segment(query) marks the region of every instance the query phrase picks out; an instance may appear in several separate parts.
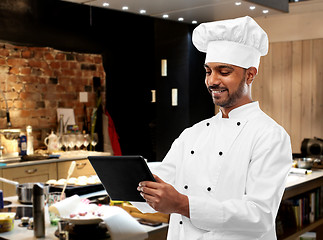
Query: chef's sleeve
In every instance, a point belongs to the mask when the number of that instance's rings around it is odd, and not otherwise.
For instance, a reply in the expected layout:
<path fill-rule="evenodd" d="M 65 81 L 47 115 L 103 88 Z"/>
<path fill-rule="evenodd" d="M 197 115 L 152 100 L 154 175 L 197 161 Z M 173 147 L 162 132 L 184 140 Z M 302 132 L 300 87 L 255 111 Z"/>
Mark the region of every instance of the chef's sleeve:
<path fill-rule="evenodd" d="M 222 202 L 207 196 L 188 196 L 190 208 L 190 220 L 195 227 L 208 231 L 221 233 L 224 236 L 234 234 L 246 237 L 250 237 L 249 239 L 259 238 L 274 227 L 276 216 L 285 187 L 285 183 L 287 179 L 288 173 L 290 171 L 292 158 L 290 139 L 284 129 L 279 126 L 274 126 L 273 129 L 266 129 L 258 136 L 252 152 L 247 175 L 245 193 L 241 199 L 230 199 Z M 240 238 L 244 240 L 249 238 Z"/>

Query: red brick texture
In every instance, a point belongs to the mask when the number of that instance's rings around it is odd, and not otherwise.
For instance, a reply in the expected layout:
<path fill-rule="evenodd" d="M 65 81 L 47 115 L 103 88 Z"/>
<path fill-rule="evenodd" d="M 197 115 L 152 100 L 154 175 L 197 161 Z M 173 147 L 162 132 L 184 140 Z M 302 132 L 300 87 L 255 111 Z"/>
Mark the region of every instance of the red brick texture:
<path fill-rule="evenodd" d="M 101 80 L 101 84 L 105 89 L 105 74 L 101 55 L 95 54 L 87 54 L 71 52 L 64 52 L 47 47 L 33 47 L 17 46 L 7 43 L 0 43 L 0 87 L 4 94 L 7 100 L 12 124 L 12 128 L 19 128 L 25 130 L 27 125 L 33 126 L 34 144 L 35 148 L 43 146 L 44 133 L 50 133 L 52 128 L 55 132 L 57 128 L 57 108 L 73 108 L 76 122 L 81 130 L 83 127 L 83 116 L 84 118 L 83 103 L 79 103 L 79 92 L 88 92 L 88 102 L 85 103 L 87 110 L 87 116 L 90 121 L 90 116 L 96 104 L 96 97 L 93 88 L 93 77 L 99 77 Z M 6 128 L 6 119 L 0 113 L 0 129 Z M 0 94 L 0 111 L 5 112 L 5 101 Z"/>

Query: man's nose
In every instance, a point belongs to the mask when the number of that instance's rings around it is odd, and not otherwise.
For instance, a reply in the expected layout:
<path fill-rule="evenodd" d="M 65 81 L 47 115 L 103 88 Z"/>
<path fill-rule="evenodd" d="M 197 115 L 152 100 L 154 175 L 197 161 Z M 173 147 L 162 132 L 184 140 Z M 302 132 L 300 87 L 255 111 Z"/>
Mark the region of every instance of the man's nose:
<path fill-rule="evenodd" d="M 220 77 L 216 74 L 210 74 L 212 75 L 208 76 L 207 80 L 207 84 L 210 86 L 215 85 L 220 85 L 221 81 Z"/>

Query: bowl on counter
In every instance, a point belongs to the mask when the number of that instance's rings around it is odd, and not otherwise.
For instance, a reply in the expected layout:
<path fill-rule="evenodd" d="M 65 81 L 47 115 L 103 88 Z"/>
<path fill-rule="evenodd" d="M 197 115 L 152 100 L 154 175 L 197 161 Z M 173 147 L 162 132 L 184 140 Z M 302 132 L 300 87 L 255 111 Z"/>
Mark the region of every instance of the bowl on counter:
<path fill-rule="evenodd" d="M 16 214 L 11 212 L 4 212 L 0 213 L 0 233 L 11 231 L 14 227 L 14 219 Z"/>
<path fill-rule="evenodd" d="M 311 170 L 311 167 L 312 169 L 314 163 L 317 162 L 321 162 L 321 160 L 316 158 L 310 157 L 305 157 L 301 158 L 296 158 L 293 160 L 297 162 L 297 167 L 303 169 Z"/>

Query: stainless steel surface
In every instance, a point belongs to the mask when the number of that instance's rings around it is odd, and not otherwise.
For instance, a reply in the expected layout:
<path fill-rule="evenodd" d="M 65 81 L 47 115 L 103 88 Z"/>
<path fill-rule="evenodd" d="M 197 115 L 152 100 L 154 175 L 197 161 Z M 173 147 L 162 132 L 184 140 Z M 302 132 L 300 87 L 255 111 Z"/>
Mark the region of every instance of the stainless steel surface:
<path fill-rule="evenodd" d="M 305 158 L 296 158 L 293 160 L 297 161 L 297 167 L 302 169 L 306 169 L 310 170 L 313 166 L 314 162 L 320 162 L 320 159 L 308 157 L 303 157 Z"/>
<path fill-rule="evenodd" d="M 0 129 L 0 134 L 2 134 L 5 138 L 9 140 L 18 139 L 21 131 L 21 129 Z"/>
<path fill-rule="evenodd" d="M 34 224 L 33 226 L 34 232 L 34 236 L 37 238 L 41 238 L 45 237 L 45 214 L 44 205 L 45 207 L 44 200 L 44 189 L 42 185 L 38 183 L 37 185 L 37 183 L 33 185 L 33 220 Z"/>
<path fill-rule="evenodd" d="M 0 144 L 1 148 L 0 153 L 0 159 L 2 160 L 11 159 L 9 158 L 19 157 L 18 139 L 21 132 L 21 130 L 19 129 L 0 129 Z"/>
<path fill-rule="evenodd" d="M 18 201 L 23 204 L 32 204 L 33 188 L 36 183 L 24 183 L 18 185 L 16 190 L 17 190 Z M 44 189 L 44 193 L 45 195 L 48 194 L 49 190 L 49 185 L 47 184 L 39 183 L 43 185 Z"/>
<path fill-rule="evenodd" d="M 0 208 L 0 212 L 15 212 L 16 214 L 15 219 L 19 219 L 28 217 L 28 218 L 32 217 L 32 205 L 26 205 L 22 206 L 6 206 L 5 208 L 1 209 Z"/>
<path fill-rule="evenodd" d="M 26 204 L 31 204 L 32 202 L 33 188 L 35 184 L 40 184 L 43 188 L 44 193 L 46 196 L 49 192 L 49 188 L 50 188 L 49 184 L 39 183 L 40 182 L 25 183 L 19 184 L 18 182 L 7 179 L 0 177 L 0 181 L 10 184 L 15 185 L 16 187 L 16 192 L 18 197 L 18 201 L 21 203 Z"/>

